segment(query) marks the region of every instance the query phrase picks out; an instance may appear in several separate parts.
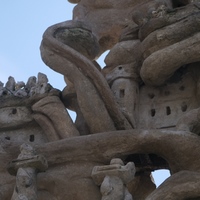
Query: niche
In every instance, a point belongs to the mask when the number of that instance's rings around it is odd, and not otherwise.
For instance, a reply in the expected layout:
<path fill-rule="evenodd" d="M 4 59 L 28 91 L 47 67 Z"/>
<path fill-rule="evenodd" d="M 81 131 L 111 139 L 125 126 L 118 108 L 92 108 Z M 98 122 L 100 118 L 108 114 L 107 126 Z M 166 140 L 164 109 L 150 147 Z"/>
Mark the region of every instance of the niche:
<path fill-rule="evenodd" d="M 30 135 L 29 140 L 30 142 L 34 142 L 35 138 L 35 136 L 34 135 Z"/>
<path fill-rule="evenodd" d="M 166 115 L 170 115 L 171 113 L 171 109 L 168 105 L 166 108 Z"/>
<path fill-rule="evenodd" d="M 17 113 L 17 109 L 15 108 L 13 109 L 12 110 L 12 114 L 16 114 Z"/>
<path fill-rule="evenodd" d="M 150 99 L 152 99 L 156 96 L 152 93 L 149 93 L 148 95 Z"/>
<path fill-rule="evenodd" d="M 10 140 L 10 137 L 8 136 L 5 137 L 6 140 Z"/>
<path fill-rule="evenodd" d="M 4 90 L 2 94 L 5 95 L 9 94 L 7 93 L 9 92 Z"/>
<path fill-rule="evenodd" d="M 187 105 L 184 101 L 181 106 L 181 108 L 182 112 L 186 112 L 188 107 L 187 106 Z"/>
<path fill-rule="evenodd" d="M 125 90 L 124 89 L 120 89 L 119 95 L 121 99 L 122 98 L 125 96 Z"/>
<path fill-rule="evenodd" d="M 154 117 L 156 113 L 155 109 L 151 109 L 151 116 Z"/>

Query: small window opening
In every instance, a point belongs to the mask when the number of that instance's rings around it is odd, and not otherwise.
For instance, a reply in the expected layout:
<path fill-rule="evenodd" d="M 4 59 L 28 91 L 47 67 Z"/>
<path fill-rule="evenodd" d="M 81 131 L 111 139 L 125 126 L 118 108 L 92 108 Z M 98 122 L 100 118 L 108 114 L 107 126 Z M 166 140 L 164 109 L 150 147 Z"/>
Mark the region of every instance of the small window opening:
<path fill-rule="evenodd" d="M 179 90 L 184 91 L 185 89 L 184 85 L 183 87 L 182 85 L 179 89 Z"/>
<path fill-rule="evenodd" d="M 181 108 L 182 112 L 186 112 L 187 110 L 187 105 L 184 101 L 181 106 Z"/>
<path fill-rule="evenodd" d="M 15 108 L 13 109 L 12 110 L 12 114 L 16 114 L 17 113 L 17 109 Z"/>
<path fill-rule="evenodd" d="M 155 109 L 151 109 L 151 116 L 154 117 L 156 113 Z"/>
<path fill-rule="evenodd" d="M 34 142 L 35 138 L 34 135 L 30 135 L 29 141 L 32 142 Z"/>
<path fill-rule="evenodd" d="M 169 115 L 171 114 L 171 109 L 168 105 L 166 108 L 166 114 Z"/>
<path fill-rule="evenodd" d="M 2 91 L 4 92 L 1 94 L 6 95 L 9 93 L 7 91 Z"/>
<path fill-rule="evenodd" d="M 10 137 L 8 136 L 5 137 L 6 140 L 10 140 Z"/>
<path fill-rule="evenodd" d="M 119 94 L 120 98 L 123 98 L 125 95 L 125 90 L 123 89 L 121 89 Z"/>
<path fill-rule="evenodd" d="M 147 95 L 150 97 L 148 98 L 152 99 L 156 96 L 152 93 L 151 93 Z"/>

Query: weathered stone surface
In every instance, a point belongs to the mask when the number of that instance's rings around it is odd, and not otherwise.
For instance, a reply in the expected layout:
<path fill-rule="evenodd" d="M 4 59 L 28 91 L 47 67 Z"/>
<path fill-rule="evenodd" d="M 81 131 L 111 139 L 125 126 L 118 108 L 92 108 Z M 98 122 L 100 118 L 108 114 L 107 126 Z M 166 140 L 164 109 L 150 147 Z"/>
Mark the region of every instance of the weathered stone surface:
<path fill-rule="evenodd" d="M 42 99 L 36 103 L 32 106 L 32 110 L 38 115 L 32 115 L 35 116 L 35 120 L 44 128 L 44 130 L 50 141 L 52 141 L 57 137 L 61 139 L 72 136 L 78 136 L 79 134 L 78 130 L 75 127 L 66 109 L 60 100 L 59 97 L 55 96 L 49 96 Z M 52 124 L 55 131 L 56 135 L 50 133 L 52 130 Z M 48 124 L 50 124 L 50 127 L 48 127 Z M 50 123 L 47 122 L 50 121 Z M 44 118 L 46 117 L 47 119 Z"/>
<path fill-rule="evenodd" d="M 10 107 L 6 108 L 1 108 L 0 111 L 0 129 L 2 129 L 12 127 L 16 128 L 22 125 L 24 125 L 32 121 L 33 119 L 31 115 L 31 110 L 25 107 Z"/>
<path fill-rule="evenodd" d="M 199 27 L 198 23 L 199 7 L 193 6 L 189 6 L 182 9 L 180 13 L 179 10 L 170 12 L 165 14 L 165 16 L 160 18 L 166 18 L 168 22 L 164 25 L 162 25 L 163 28 L 156 30 L 147 36 L 145 40 L 142 42 L 143 46 L 144 57 L 145 59 L 142 66 L 140 73 L 143 80 L 146 84 L 157 85 L 161 85 L 175 73 L 181 66 L 199 61 Z M 184 32 L 182 29 L 184 26 Z M 172 58 L 174 59 L 167 59 Z M 157 45 L 157 47 L 154 46 Z"/>
<path fill-rule="evenodd" d="M 56 38 L 61 42 L 80 52 L 85 56 L 92 60 L 99 54 L 99 48 L 98 43 L 96 37 L 92 34 L 90 30 L 84 29 L 84 27 L 80 22 L 76 23 L 74 22 L 71 27 L 67 28 L 60 29 L 55 32 L 55 38 Z"/>
<path fill-rule="evenodd" d="M 177 22 L 174 23 L 167 26 L 165 26 L 152 32 L 142 43 L 142 48 L 144 52 L 144 58 L 146 58 L 150 55 L 156 51 L 171 45 L 193 35 L 195 34 L 193 33 L 199 32 L 200 26 L 200 25 L 197 24 L 200 22 L 199 18 L 200 16 L 200 12 L 196 12 L 198 13 L 191 13 L 187 18 L 182 20 L 178 19 Z"/>
<path fill-rule="evenodd" d="M 132 41 L 124 41 L 120 42 L 113 47 L 105 59 L 106 67 L 102 71 L 112 90 L 114 94 L 116 101 L 120 105 L 121 111 L 135 129 L 137 126 L 138 111 L 139 93 L 139 86 L 140 82 L 139 71 L 141 63 L 142 55 L 140 49 L 140 40 L 134 40 Z"/>
<path fill-rule="evenodd" d="M 149 12 L 152 8 L 155 9 L 161 4 L 165 3 L 171 7 L 171 0 L 161 1 L 151 1 L 153 0 L 145 1 L 141 1 L 137 0 L 131 1 L 132 0 L 119 1 L 121 2 L 111 0 L 107 1 L 97 1 L 81 0 L 75 8 L 74 13 L 73 19 L 82 21 L 92 27 L 92 31 L 96 34 L 98 40 L 101 48 L 101 51 L 105 51 L 106 49 L 110 49 L 118 40 L 120 36 L 121 30 L 129 24 L 133 23 L 132 18 L 132 13 L 135 11 L 140 10 L 140 7 L 145 4 L 147 6 L 143 6 L 141 11 L 138 14 L 144 18 L 148 16 Z"/>
<path fill-rule="evenodd" d="M 126 186 L 126 184 L 133 180 L 135 173 L 135 167 L 134 163 L 130 162 L 125 165 L 127 166 L 124 166 L 124 162 L 120 159 L 116 159 L 116 158 L 111 160 L 110 165 L 104 166 L 95 166 L 93 169 L 92 173 L 92 177 L 94 181 L 97 185 L 101 185 L 100 189 L 102 196 L 102 200 L 109 200 L 107 199 L 114 200 L 122 200 L 120 199 L 128 200 L 132 200 L 132 196 L 129 192 Z"/>
<path fill-rule="evenodd" d="M 105 79 L 99 71 L 91 61 L 69 47 L 61 43 L 53 37 L 52 37 L 57 29 L 61 26 L 62 27 L 67 27 L 69 23 L 62 23 L 51 27 L 46 31 L 44 35 L 43 40 L 41 47 L 41 52 L 44 62 L 56 71 L 63 74 L 67 77 L 69 81 L 73 83 L 76 90 L 77 96 L 82 98 L 78 98 L 79 105 L 88 125 L 92 132 L 100 132 L 107 129 L 111 130 L 115 129 L 114 125 L 121 129 L 127 128 L 131 128 L 131 126 L 125 118 L 120 111 L 118 106 L 114 99 L 109 87 Z M 57 50 L 60 49 L 59 51 L 64 53 L 64 57 L 56 53 L 58 52 L 54 50 L 54 45 L 56 45 Z M 82 89 L 84 88 L 90 91 L 90 96 Z M 94 116 L 98 116 L 98 120 L 97 118 L 94 125 Z M 94 100 L 93 101 L 93 106 L 91 107 L 90 99 Z M 78 76 L 80 81 L 75 81 Z M 113 119 L 112 121 L 111 116 Z M 101 112 L 98 111 L 101 110 Z"/>
<path fill-rule="evenodd" d="M 13 77 L 9 77 L 8 80 L 4 88 L 3 85 L 4 84 L 1 84 L 0 91 L 0 97 L 15 96 L 20 98 L 32 96 L 39 94 L 45 94 L 49 92 L 52 88 L 52 87 L 48 82 L 48 80 L 45 74 L 39 73 L 38 74 L 38 78 L 34 77 L 34 76 L 29 78 L 26 84 L 22 81 L 16 83 Z"/>
<path fill-rule="evenodd" d="M 199 171 L 200 162 L 198 158 L 199 150 L 199 137 L 188 132 L 166 131 L 161 131 L 157 130 L 147 131 L 131 130 L 133 131 L 121 131 L 110 133 L 95 134 L 92 136 L 86 136 L 67 139 L 56 142 L 38 146 L 36 150 L 39 154 L 41 152 L 47 159 L 51 170 L 38 176 L 38 181 L 45 181 L 47 185 L 51 183 L 57 182 L 59 185 L 56 191 L 61 191 L 62 185 L 63 184 L 68 188 L 70 184 L 70 190 L 60 193 L 56 192 L 54 194 L 60 198 L 67 194 L 73 199 L 74 192 L 78 192 L 77 199 L 81 199 L 81 193 L 87 196 L 88 200 L 95 194 L 97 190 L 92 184 L 92 180 L 89 180 L 90 175 L 88 174 L 92 172 L 93 167 L 99 163 L 107 163 L 110 159 L 119 155 L 129 155 L 133 153 L 144 153 L 149 152 L 161 155 L 168 161 L 173 174 L 182 170 Z M 10 155 L 14 155 L 13 152 L 17 154 L 14 142 L 12 145 L 4 146 L 4 150 Z M 52 167 L 57 163 L 68 163 L 67 168 L 65 164 L 58 167 Z M 91 187 L 95 190 L 86 190 L 85 187 Z M 5 158 L 6 154 L 1 154 L 1 159 Z M 76 188 L 78 182 L 80 187 L 76 190 L 71 188 Z M 110 152 L 107 151 L 107 145 L 109 145 Z M 53 190 L 48 191 L 53 195 Z M 88 182 L 84 182 L 87 176 Z M 98 150 L 95 148 L 98 143 Z M 176 157 L 176 162 L 174 162 L 174 157 Z M 187 136 L 188 140 L 184 140 Z M 179 148 L 179 152 L 175 150 Z M 42 189 L 45 185 L 44 183 L 43 183 Z M 197 159 L 193 160 L 194 156 Z M 69 183 L 68 179 L 72 180 Z M 75 179 L 71 177 L 77 177 Z"/>
<path fill-rule="evenodd" d="M 23 144 L 20 148 L 21 153 L 19 155 L 17 159 L 9 163 L 8 168 L 8 172 L 12 175 L 16 175 L 16 184 L 11 200 L 27 200 L 25 199 L 36 200 L 37 198 L 37 192 L 36 177 L 38 172 L 45 171 L 48 167 L 48 166 L 47 162 L 43 156 L 36 155 L 35 151 L 33 147 L 27 144 Z"/>
<path fill-rule="evenodd" d="M 200 44 L 199 46 L 200 40 L 200 34 L 198 33 L 193 36 L 165 48 L 155 52 L 150 55 L 143 63 L 143 65 L 141 69 L 140 74 L 143 80 L 147 84 L 156 86 L 164 84 L 166 80 L 170 78 L 172 74 L 182 66 L 191 63 L 198 62 L 200 58 L 199 52 Z M 173 59 L 167 59 L 165 58 L 170 58 L 173 57 Z"/>
<path fill-rule="evenodd" d="M 66 86 L 61 92 L 53 88 L 48 82 L 48 77 L 40 72 L 37 77 L 30 77 L 27 82 L 17 82 L 11 76 L 6 84 L 0 83 L 0 200 L 16 199 L 61 200 L 65 199 L 74 200 L 145 200 L 170 199 L 177 200 L 200 199 L 199 179 L 200 163 L 199 155 L 200 149 L 200 125 L 199 121 L 200 93 L 200 37 L 199 14 L 200 4 L 199 0 L 125 0 L 121 1 L 107 0 L 68 0 L 75 5 L 73 16 L 73 20 L 57 24 L 50 27 L 44 33 L 40 49 L 43 61 L 52 69 L 64 75 Z M 171 176 L 160 186 L 156 188 L 151 172 L 160 169 L 170 169 Z M 102 53 L 107 49 L 111 49 L 105 60 L 106 66 L 102 69 L 95 60 Z M 44 155 L 50 165 L 46 172 L 38 174 L 36 183 L 36 169 L 43 171 L 44 164 L 39 154 Z M 30 143 L 35 149 L 37 154 L 28 148 L 24 148 L 18 159 L 14 160 L 19 154 L 19 146 L 24 143 Z M 74 123 L 65 108 L 75 111 L 77 115 Z M 17 174 L 17 180 L 6 171 L 9 161 L 11 174 Z"/>
<path fill-rule="evenodd" d="M 175 174 L 168 179 L 167 179 L 165 183 L 164 183 L 154 192 L 145 200 L 158 200 L 162 198 L 163 199 L 170 199 L 174 200 L 179 199 L 189 199 L 198 200 L 200 195 L 199 186 L 199 176 L 200 176 L 199 172 L 192 172 L 186 171 L 182 171 L 180 172 Z"/>

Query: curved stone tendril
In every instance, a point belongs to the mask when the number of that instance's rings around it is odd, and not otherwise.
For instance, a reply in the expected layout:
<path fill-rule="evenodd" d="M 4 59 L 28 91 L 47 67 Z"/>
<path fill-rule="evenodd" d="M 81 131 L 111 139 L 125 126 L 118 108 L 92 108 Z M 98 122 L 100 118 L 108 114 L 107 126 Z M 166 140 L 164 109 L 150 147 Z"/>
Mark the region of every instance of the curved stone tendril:
<path fill-rule="evenodd" d="M 46 49 L 54 54 L 59 54 L 60 58 L 61 59 L 65 59 L 71 62 L 75 68 L 76 67 L 79 70 L 87 77 L 93 82 L 105 104 L 106 108 L 108 111 L 117 129 L 129 129 L 133 128 L 131 126 L 123 115 L 120 110 L 106 81 L 102 74 L 97 70 L 91 61 L 82 55 L 78 52 L 66 45 L 60 42 L 56 39 L 53 36 L 55 32 L 58 28 L 67 28 L 69 23 L 65 22 L 63 23 L 57 24 L 48 28 L 44 34 L 41 46 L 41 51 L 42 57 L 45 63 L 51 67 L 52 69 L 62 74 L 66 75 L 66 68 L 65 70 L 58 65 L 60 64 L 54 65 L 50 65 L 50 60 L 51 58 L 47 55 L 47 51 L 44 49 Z"/>
<path fill-rule="evenodd" d="M 153 192 L 144 200 L 159 200 L 161 199 L 166 200 L 170 199 L 171 200 L 176 200 L 195 199 L 199 199 L 200 195 L 199 185 L 200 183 L 200 174 L 199 172 L 187 171 L 183 170 L 175 174 L 170 177 Z"/>
<path fill-rule="evenodd" d="M 154 86 L 158 86 L 162 85 L 182 66 L 200 61 L 200 42 L 199 17 L 200 11 L 197 7 L 189 5 L 181 9 L 176 9 L 171 13 L 165 13 L 164 17 L 156 18 L 156 20 L 161 21 L 166 20 L 166 23 L 160 23 L 164 26 L 160 27 L 157 23 L 153 26 L 154 17 L 146 23 L 148 24 L 140 29 L 144 29 L 145 33 L 149 33 L 149 35 L 145 35 L 146 37 L 142 42 L 145 60 L 144 61 L 140 73 L 141 77 L 146 84 Z M 155 28 L 150 31 L 148 25 L 150 24 Z M 181 27 L 184 27 L 184 34 L 183 31 Z"/>

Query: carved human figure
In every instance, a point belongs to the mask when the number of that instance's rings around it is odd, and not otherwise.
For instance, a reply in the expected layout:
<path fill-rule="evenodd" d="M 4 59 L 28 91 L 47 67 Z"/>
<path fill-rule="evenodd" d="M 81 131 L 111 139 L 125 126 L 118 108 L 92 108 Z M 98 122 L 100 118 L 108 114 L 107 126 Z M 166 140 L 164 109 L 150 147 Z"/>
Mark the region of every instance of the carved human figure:
<path fill-rule="evenodd" d="M 22 199 L 36 200 L 37 198 L 37 194 L 36 179 L 34 178 L 36 174 L 35 175 L 35 170 L 31 168 L 19 168 L 17 173 L 16 180 L 16 185 L 12 198 L 12 200 L 24 200 Z"/>
<path fill-rule="evenodd" d="M 12 175 L 16 175 L 16 184 L 11 200 L 37 200 L 38 195 L 37 194 L 37 185 L 36 180 L 37 174 L 38 172 L 43 171 L 47 169 L 47 161 L 42 156 L 36 155 L 35 150 L 33 147 L 28 144 L 22 144 L 20 148 L 21 153 L 19 155 L 17 159 L 9 163 L 8 168 L 8 172 Z"/>
<path fill-rule="evenodd" d="M 135 173 L 135 168 L 134 163 L 130 162 L 125 165 L 121 159 L 112 159 L 110 163 L 110 165 L 104 166 L 97 166 L 93 168 L 92 176 L 94 181 L 97 185 L 101 185 L 100 189 L 102 196 L 102 200 L 132 200 L 132 196 L 129 192 L 126 186 L 126 184 L 132 180 L 133 180 Z"/>
<path fill-rule="evenodd" d="M 27 199 L 36 200 L 37 198 L 36 176 L 36 172 L 34 168 L 30 167 L 20 167 L 17 171 L 16 180 L 16 184 L 12 198 L 12 200 L 18 200 Z M 20 148 L 21 153 L 19 155 L 17 159 L 20 161 L 21 160 L 28 160 L 32 158 L 35 154 L 33 147 L 27 144 L 23 144 Z"/>

